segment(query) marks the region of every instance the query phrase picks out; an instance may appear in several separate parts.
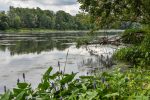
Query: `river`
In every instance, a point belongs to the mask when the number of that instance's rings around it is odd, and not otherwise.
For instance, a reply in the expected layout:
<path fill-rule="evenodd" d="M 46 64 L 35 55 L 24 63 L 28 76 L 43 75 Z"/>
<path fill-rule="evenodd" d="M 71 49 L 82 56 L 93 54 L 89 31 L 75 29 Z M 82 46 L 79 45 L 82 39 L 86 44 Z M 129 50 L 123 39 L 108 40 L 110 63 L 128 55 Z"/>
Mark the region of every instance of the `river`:
<path fill-rule="evenodd" d="M 112 54 L 118 47 L 113 46 L 109 45 L 94 45 L 82 46 L 78 49 L 76 46 L 75 40 L 84 36 L 85 34 L 86 33 L 75 32 L 71 33 L 69 32 L 67 33 L 62 32 L 58 33 L 53 33 L 41 34 L 37 33 L 21 34 L 0 34 L 0 92 L 3 92 L 3 88 L 5 85 L 9 89 L 10 89 L 16 86 L 17 80 L 23 81 L 22 74 L 25 73 L 26 77 L 26 81 L 30 83 L 35 88 L 38 84 L 39 83 L 43 73 L 51 66 L 53 67 L 53 73 L 59 70 L 58 64 L 58 60 L 60 62 L 61 70 L 63 70 L 66 63 L 66 68 L 65 73 L 78 72 L 78 75 L 88 75 L 86 74 L 91 73 L 96 69 L 100 69 L 100 70 L 105 67 L 104 66 L 102 62 L 101 64 L 101 58 L 102 54 L 106 59 L 108 55 L 109 59 L 110 58 Z M 68 51 L 68 56 L 66 56 L 66 55 Z M 97 36 L 101 35 L 103 34 L 99 34 Z M 67 63 L 66 61 L 66 57 L 67 57 Z M 109 34 L 112 35 L 114 34 Z"/>

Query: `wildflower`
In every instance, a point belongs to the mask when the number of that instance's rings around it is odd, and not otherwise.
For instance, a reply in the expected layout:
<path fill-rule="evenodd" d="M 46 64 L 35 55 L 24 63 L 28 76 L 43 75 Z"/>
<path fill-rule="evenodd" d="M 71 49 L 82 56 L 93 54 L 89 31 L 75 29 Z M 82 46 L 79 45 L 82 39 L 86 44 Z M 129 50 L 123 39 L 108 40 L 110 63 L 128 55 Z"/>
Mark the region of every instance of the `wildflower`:
<path fill-rule="evenodd" d="M 23 78 L 25 83 L 25 73 L 23 73 Z"/>
<path fill-rule="evenodd" d="M 81 81 L 79 80 L 81 79 L 76 79 L 77 82 Z"/>
<path fill-rule="evenodd" d="M 63 74 L 63 71 L 61 69 L 61 74 Z"/>
<path fill-rule="evenodd" d="M 62 85 L 62 89 L 65 89 L 66 88 L 65 85 Z"/>
<path fill-rule="evenodd" d="M 52 82 L 51 84 L 52 88 L 55 88 L 55 84 Z"/>
<path fill-rule="evenodd" d="M 60 67 L 60 62 L 58 60 L 58 67 Z"/>
<path fill-rule="evenodd" d="M 73 74 L 74 74 L 73 70 L 72 73 Z"/>
<path fill-rule="evenodd" d="M 6 86 L 4 86 L 4 91 L 6 94 L 7 89 L 6 91 Z"/>
<path fill-rule="evenodd" d="M 17 83 L 20 83 L 20 81 L 21 80 L 17 79 Z"/>
<path fill-rule="evenodd" d="M 101 78 L 102 83 L 106 83 L 104 82 L 106 81 L 104 77 Z"/>
<path fill-rule="evenodd" d="M 106 87 L 108 90 L 110 87 L 110 86 L 107 82 Z"/>
<path fill-rule="evenodd" d="M 87 71 L 87 77 L 89 73 Z"/>

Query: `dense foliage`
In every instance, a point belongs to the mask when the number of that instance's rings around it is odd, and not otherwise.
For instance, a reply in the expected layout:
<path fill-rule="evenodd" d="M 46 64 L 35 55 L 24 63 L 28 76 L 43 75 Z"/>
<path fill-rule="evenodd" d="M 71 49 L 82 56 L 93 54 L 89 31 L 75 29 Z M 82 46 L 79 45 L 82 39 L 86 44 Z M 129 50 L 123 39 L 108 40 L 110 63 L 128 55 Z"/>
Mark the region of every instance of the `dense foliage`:
<path fill-rule="evenodd" d="M 144 51 L 138 46 L 132 47 L 134 46 L 130 47 L 123 48 L 119 50 L 114 54 L 114 58 L 117 60 L 122 61 L 128 63 L 128 64 L 133 66 L 133 65 L 137 66 L 141 65 L 139 66 L 143 67 L 147 68 L 145 67 L 149 68 L 150 64 L 150 52 L 146 51 Z"/>
<path fill-rule="evenodd" d="M 149 69 L 150 63 L 150 38 L 149 27 L 145 29 L 131 29 L 124 32 L 122 36 L 122 39 L 124 43 L 131 44 L 129 47 L 123 48 L 119 50 L 114 54 L 114 58 L 115 58 L 120 61 L 124 61 L 131 64 L 132 65 L 137 65 L 135 66 L 140 65 L 142 67 L 146 67 L 146 65 Z"/>
<path fill-rule="evenodd" d="M 146 32 L 142 29 L 129 29 L 125 30 L 125 31 L 122 35 L 122 42 L 128 44 L 140 44 L 143 40 Z"/>
<path fill-rule="evenodd" d="M 47 10 L 42 10 L 39 8 L 34 9 L 24 8 L 15 8 L 11 6 L 8 12 L 0 12 L 0 30 L 4 30 L 10 28 L 18 29 L 21 28 L 40 28 L 56 30 L 87 30 L 93 27 L 90 23 L 90 18 L 88 14 L 80 13 L 75 16 L 70 15 L 70 14 L 63 11 L 59 11 L 55 13 L 53 11 Z"/>
<path fill-rule="evenodd" d="M 99 26 L 109 28 L 108 26 L 115 25 L 116 25 L 120 22 L 135 22 L 147 24 L 150 24 L 150 13 L 149 15 L 150 10 L 149 3 L 150 5 L 150 0 L 78 0 L 78 1 L 81 5 L 81 9 L 89 13 L 92 17 L 93 15 L 93 21 L 95 21 Z"/>
<path fill-rule="evenodd" d="M 0 96 L 0 100 L 13 100 L 11 99 L 20 100 L 59 100 L 57 99 L 64 100 L 114 100 L 134 100 L 132 99 L 141 100 L 149 100 L 150 90 L 150 72 L 145 70 L 136 70 L 132 69 L 127 71 L 125 70 L 121 71 L 121 69 L 114 69 L 114 71 L 108 72 L 104 72 L 99 75 L 95 76 L 82 76 L 81 75 L 79 79 L 74 79 L 74 78 L 76 74 L 75 73 L 69 74 L 65 74 L 58 72 L 54 74 L 51 74 L 52 68 L 53 67 L 50 67 L 43 76 L 41 83 L 40 83 L 36 89 L 32 89 L 31 85 L 25 82 L 23 83 L 19 82 L 17 83 L 17 87 L 12 90 L 5 91 L 6 93 Z M 22 77 L 25 78 L 25 76 Z"/>

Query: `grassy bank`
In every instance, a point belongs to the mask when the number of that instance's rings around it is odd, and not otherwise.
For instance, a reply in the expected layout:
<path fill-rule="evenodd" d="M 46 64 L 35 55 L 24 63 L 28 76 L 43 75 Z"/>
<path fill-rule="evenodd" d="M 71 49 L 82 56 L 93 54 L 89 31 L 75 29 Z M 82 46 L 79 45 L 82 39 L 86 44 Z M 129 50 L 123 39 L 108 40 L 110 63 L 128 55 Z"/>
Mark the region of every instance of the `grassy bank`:
<path fill-rule="evenodd" d="M 30 29 L 25 28 L 21 29 L 9 29 L 2 31 L 1 29 L 0 33 L 5 33 L 9 34 L 14 33 L 19 33 L 23 34 L 30 33 L 58 33 L 71 32 L 69 33 L 78 32 L 88 32 L 90 31 L 82 30 L 56 30 L 46 29 L 34 28 Z"/>
<path fill-rule="evenodd" d="M 14 29 L 0 30 L 0 33 L 9 33 L 7 34 L 15 33 L 19 33 L 23 34 L 30 33 L 64 33 L 65 32 L 72 33 L 76 32 L 75 33 L 79 32 L 82 33 L 88 33 L 91 31 L 89 30 L 54 30 L 48 29 L 34 28 L 22 28 L 20 29 Z M 121 33 L 125 30 L 116 29 L 118 30 L 114 29 L 109 29 L 111 30 L 98 30 L 94 32 L 99 32 L 103 33 L 108 32 L 113 32 L 111 33 L 115 32 L 113 33 L 117 32 L 116 33 L 122 32 Z"/>

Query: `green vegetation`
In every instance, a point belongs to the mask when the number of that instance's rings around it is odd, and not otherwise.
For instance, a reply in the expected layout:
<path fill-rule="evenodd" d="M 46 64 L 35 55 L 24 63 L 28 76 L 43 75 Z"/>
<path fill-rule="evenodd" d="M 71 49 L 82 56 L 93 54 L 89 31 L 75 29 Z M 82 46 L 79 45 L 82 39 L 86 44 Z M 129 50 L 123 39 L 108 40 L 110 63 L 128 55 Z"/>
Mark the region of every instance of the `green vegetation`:
<path fill-rule="evenodd" d="M 86 76 L 80 76 L 79 79 L 74 79 L 76 73 L 68 74 L 64 74 L 64 72 L 57 72 L 51 75 L 52 67 L 49 68 L 44 75 L 41 82 L 36 89 L 32 89 L 31 85 L 27 83 L 22 83 L 18 82 L 17 87 L 12 90 L 5 91 L 5 94 L 1 95 L 0 98 L 2 100 L 9 100 L 13 99 L 20 100 L 59 100 L 57 99 L 64 100 L 150 100 L 150 71 L 148 70 L 150 65 L 150 26 L 146 30 L 142 28 L 143 29 L 137 29 L 127 30 L 122 36 L 123 42 L 126 43 L 131 44 L 130 47 L 123 48 L 117 51 L 114 55 L 115 59 L 119 61 L 125 62 L 132 68 L 128 68 L 124 67 L 125 65 L 121 66 L 121 68 L 117 68 L 110 71 L 99 73 L 100 72 L 94 73 L 98 75 Z M 113 26 L 119 26 L 120 23 L 129 22 L 134 22 L 138 23 L 142 25 L 150 25 L 150 13 L 149 15 L 150 10 L 149 3 L 150 5 L 150 0 L 89 0 L 78 0 L 81 5 L 81 9 L 87 12 L 92 16 L 92 20 L 96 23 L 97 27 L 109 28 Z M 54 19 L 48 15 L 52 13 L 48 11 L 43 11 L 38 8 L 36 9 L 15 8 L 11 7 L 8 16 L 2 13 L 1 20 L 1 29 L 6 29 L 10 26 L 17 29 L 20 25 L 24 28 L 33 28 L 31 27 L 40 28 L 52 28 L 60 30 L 73 29 L 80 29 L 80 25 L 80 21 L 83 23 L 88 21 L 81 21 L 82 18 L 79 15 L 77 19 L 78 23 L 74 24 L 71 15 L 67 14 L 62 11 L 58 11 L 54 17 L 55 21 L 49 19 Z M 87 43 L 87 41 L 91 40 L 90 38 L 86 38 L 79 42 L 80 44 Z M 9 18 L 9 16 L 12 16 L 11 21 L 7 21 Z M 31 14 L 37 13 L 37 17 Z M 25 11 L 33 11 L 31 13 Z M 13 22 L 10 24 L 6 23 L 8 22 Z M 23 11 L 22 15 L 19 13 Z M 15 15 L 14 12 L 18 12 Z M 23 21 L 25 23 L 19 23 Z M 24 74 L 23 76 L 24 80 L 25 80 Z M 86 28 L 81 28 L 82 29 Z"/>
<path fill-rule="evenodd" d="M 141 29 L 133 29 L 127 30 L 123 33 L 122 38 L 123 42 L 126 43 L 131 44 L 131 46 L 129 47 L 123 48 L 119 50 L 114 54 L 114 58 L 120 61 L 123 61 L 135 66 L 140 65 L 141 67 L 145 67 L 149 68 L 150 64 L 150 37 L 149 28 L 145 28 Z"/>
<path fill-rule="evenodd" d="M 94 76 L 82 76 L 81 75 L 79 79 L 74 79 L 76 73 L 68 74 L 64 74 L 60 72 L 56 72 L 55 74 L 51 74 L 52 68 L 53 67 L 50 67 L 43 76 L 41 82 L 36 89 L 32 89 L 31 84 L 24 82 L 23 83 L 19 82 L 17 83 L 17 87 L 12 90 L 14 91 L 7 90 L 5 94 L 1 95 L 0 98 L 2 100 L 13 100 L 11 99 L 20 100 L 59 100 L 57 99 L 64 100 L 114 100 L 149 100 L 150 90 L 150 72 L 146 70 L 138 70 L 136 69 L 124 70 L 121 73 L 121 69 L 114 69 L 113 71 L 109 72 L 104 72 L 98 75 Z M 23 75 L 24 80 L 25 79 L 25 75 Z"/>
<path fill-rule="evenodd" d="M 144 30 L 140 29 L 129 29 L 125 30 L 125 31 L 122 35 L 122 42 L 128 44 L 139 44 L 143 41 L 145 33 L 146 33 Z"/>
<path fill-rule="evenodd" d="M 85 32 L 87 32 L 87 30 L 60 30 L 50 29 L 36 28 L 22 28 L 18 29 L 11 29 L 1 30 L 0 33 L 3 33 L 1 34 L 6 33 L 13 33 L 11 34 L 16 33 L 21 34 L 19 33 L 23 34 L 27 34 L 30 33 L 28 34 L 33 33 L 33 34 L 36 33 L 41 33 L 39 34 L 46 33 L 64 33 L 68 32 L 72 33 L 77 32 L 82 32 L 80 33 Z"/>
<path fill-rule="evenodd" d="M 82 13 L 78 14 L 75 16 L 70 15 L 70 14 L 63 11 L 59 11 L 55 13 L 53 11 L 47 10 L 42 10 L 39 8 L 34 9 L 24 8 L 15 8 L 11 6 L 8 12 L 7 13 L 3 12 L 0 12 L 0 30 L 14 29 L 19 30 L 17 29 L 27 28 L 32 30 L 33 27 L 33 29 L 36 28 L 44 29 L 55 30 L 88 30 L 92 28 L 94 26 L 90 24 L 90 18 L 88 14 Z"/>
<path fill-rule="evenodd" d="M 125 22 L 130 23 L 134 22 L 138 24 L 138 23 L 141 24 L 142 27 L 134 29 L 130 29 L 125 31 L 122 36 L 122 39 L 124 43 L 131 44 L 131 45 L 132 46 L 121 49 L 117 52 L 116 52 L 114 56 L 117 60 L 129 63 L 129 64 L 137 66 L 139 65 L 142 67 L 149 67 L 150 65 L 150 21 L 150 16 L 149 11 L 150 13 L 150 6 L 149 8 L 150 1 L 148 0 L 131 0 L 133 1 L 127 0 L 87 0 L 89 1 L 82 0 L 78 0 L 78 1 L 81 5 L 81 9 L 84 11 L 89 13 L 92 17 L 94 22 L 96 23 L 97 27 L 105 28 L 107 29 L 116 24 L 120 23 L 120 24 Z M 147 28 L 145 28 L 143 27 L 147 26 Z"/>
<path fill-rule="evenodd" d="M 131 23 L 133 22 L 145 24 L 150 24 L 150 13 L 149 15 L 150 10 L 149 3 L 150 5 L 150 0 L 131 0 L 133 1 L 127 0 L 79 0 L 77 1 L 81 4 L 80 8 L 84 11 L 87 12 L 91 15 L 93 20 L 97 25 L 97 27 L 108 28 L 112 26 L 120 26 L 122 22 L 123 23 Z"/>
<path fill-rule="evenodd" d="M 114 57 L 116 60 L 125 62 L 131 66 L 136 65 L 134 66 L 139 66 L 144 67 L 149 69 L 150 63 L 150 52 L 146 51 L 143 51 L 139 46 L 134 46 L 136 47 L 128 47 L 118 50 L 114 55 Z"/>

